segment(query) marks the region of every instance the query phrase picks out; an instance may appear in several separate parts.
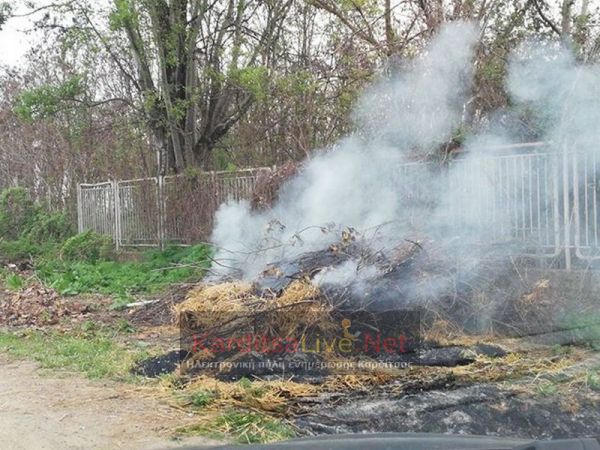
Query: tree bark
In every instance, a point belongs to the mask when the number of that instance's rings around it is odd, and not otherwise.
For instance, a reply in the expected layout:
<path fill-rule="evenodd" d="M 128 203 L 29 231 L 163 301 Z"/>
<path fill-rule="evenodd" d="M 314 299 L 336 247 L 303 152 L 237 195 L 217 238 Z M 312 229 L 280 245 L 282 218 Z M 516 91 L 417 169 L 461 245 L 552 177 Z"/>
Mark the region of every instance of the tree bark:
<path fill-rule="evenodd" d="M 564 0 L 562 5 L 561 12 L 561 33 L 563 40 L 569 39 L 571 35 L 571 28 L 572 20 L 571 15 L 572 7 L 574 3 L 574 0 Z"/>

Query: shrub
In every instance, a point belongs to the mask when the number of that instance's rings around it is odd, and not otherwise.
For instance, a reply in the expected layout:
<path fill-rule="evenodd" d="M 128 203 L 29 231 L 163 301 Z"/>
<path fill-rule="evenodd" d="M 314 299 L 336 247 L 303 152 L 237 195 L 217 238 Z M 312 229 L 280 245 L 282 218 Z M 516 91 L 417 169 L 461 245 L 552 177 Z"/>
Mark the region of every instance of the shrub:
<path fill-rule="evenodd" d="M 207 268 L 207 262 L 209 258 L 211 250 L 208 246 L 201 244 L 191 246 L 189 247 L 180 247 L 172 246 L 162 250 L 151 250 L 146 253 L 145 260 L 157 268 L 166 267 L 173 264 L 190 265 L 198 265 Z"/>
<path fill-rule="evenodd" d="M 38 213 L 24 236 L 30 241 L 35 243 L 56 242 L 61 242 L 72 236 L 74 232 L 72 224 L 66 214 L 62 213 L 50 213 L 38 212 Z"/>
<path fill-rule="evenodd" d="M 51 242 L 38 243 L 34 243 L 25 238 L 19 238 L 21 239 L 7 241 L 0 239 L 0 260 L 11 262 L 21 262 L 19 261 L 34 259 L 38 257 L 46 255 L 49 258 L 55 257 L 59 244 Z"/>
<path fill-rule="evenodd" d="M 26 189 L 17 187 L 4 190 L 0 194 L 0 237 L 7 239 L 16 239 L 23 234 L 27 227 L 32 223 L 36 213 L 36 209 L 34 203 Z"/>
<path fill-rule="evenodd" d="M 24 240 L 20 240 L 10 241 L 0 240 L 0 260 L 10 261 L 12 262 L 19 261 L 24 259 L 28 259 L 36 249 L 34 248 L 33 244 L 28 241 Z"/>
<path fill-rule="evenodd" d="M 111 237 L 101 235 L 92 231 L 88 231 L 76 235 L 68 239 L 62 247 L 61 254 L 64 259 L 71 261 L 80 261 L 93 262 L 111 259 L 114 255 L 113 243 Z"/>

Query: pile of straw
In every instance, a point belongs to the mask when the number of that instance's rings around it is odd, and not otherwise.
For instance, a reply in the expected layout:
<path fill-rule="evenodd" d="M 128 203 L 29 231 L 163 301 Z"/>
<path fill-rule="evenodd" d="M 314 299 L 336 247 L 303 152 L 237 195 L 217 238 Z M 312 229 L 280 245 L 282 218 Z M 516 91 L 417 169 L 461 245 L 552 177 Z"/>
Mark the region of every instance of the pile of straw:
<path fill-rule="evenodd" d="M 174 306 L 177 325 L 189 329 L 206 329 L 229 320 L 234 316 L 241 315 L 261 306 L 266 301 L 252 294 L 252 284 L 239 282 L 237 283 L 224 283 L 216 285 L 202 285 L 190 291 L 184 302 Z"/>
<path fill-rule="evenodd" d="M 279 296 L 259 296 L 251 284 L 241 282 L 212 285 L 202 285 L 190 292 L 185 301 L 174 307 L 177 323 L 182 329 L 209 332 L 216 329 L 221 334 L 233 335 L 251 331 L 258 331 L 252 327 L 262 326 L 261 333 L 267 331 L 274 336 L 287 337 L 301 333 L 309 329 L 328 330 L 331 326 L 330 312 L 332 308 L 323 298 L 318 288 L 307 279 L 293 281 Z"/>

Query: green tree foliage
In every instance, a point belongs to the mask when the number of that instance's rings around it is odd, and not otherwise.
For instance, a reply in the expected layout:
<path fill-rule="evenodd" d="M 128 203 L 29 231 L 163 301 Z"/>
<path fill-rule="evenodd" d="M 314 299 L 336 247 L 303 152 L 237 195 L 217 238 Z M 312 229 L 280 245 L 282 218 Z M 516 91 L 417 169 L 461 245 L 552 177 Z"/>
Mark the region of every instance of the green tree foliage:
<path fill-rule="evenodd" d="M 53 116 L 62 110 L 68 108 L 72 101 L 85 92 L 81 76 L 73 76 L 63 83 L 58 85 L 45 85 L 24 91 L 18 96 L 15 107 L 15 113 L 22 119 L 26 121 L 31 122 Z"/>

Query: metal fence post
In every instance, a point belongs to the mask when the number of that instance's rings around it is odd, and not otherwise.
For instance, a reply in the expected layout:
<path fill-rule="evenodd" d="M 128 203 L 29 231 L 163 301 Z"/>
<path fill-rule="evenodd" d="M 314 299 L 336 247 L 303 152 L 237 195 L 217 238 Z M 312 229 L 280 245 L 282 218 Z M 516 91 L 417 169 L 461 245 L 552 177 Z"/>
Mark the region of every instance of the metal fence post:
<path fill-rule="evenodd" d="M 113 204 L 114 222 L 114 237 L 116 249 L 117 251 L 120 250 L 121 244 L 121 226 L 120 222 L 121 212 L 120 204 L 119 185 L 118 181 L 112 181 L 111 186 L 113 190 L 113 198 L 114 206 Z"/>
<path fill-rule="evenodd" d="M 157 178 L 157 199 L 158 221 L 157 226 L 159 246 L 162 251 L 165 247 L 165 225 L 166 217 L 165 219 L 166 209 L 164 206 L 164 178 L 161 174 Z"/>
<path fill-rule="evenodd" d="M 77 184 L 76 188 L 77 206 L 77 217 L 78 229 L 78 233 L 82 233 L 84 231 L 83 228 L 83 224 L 82 209 L 83 205 L 82 198 L 82 192 L 81 185 Z"/>
<path fill-rule="evenodd" d="M 571 269 L 572 262 L 571 249 L 571 205 L 570 196 L 569 157 L 566 145 L 563 145 L 562 151 L 563 191 L 563 214 L 564 236 L 565 264 L 565 269 L 570 272 Z"/>

